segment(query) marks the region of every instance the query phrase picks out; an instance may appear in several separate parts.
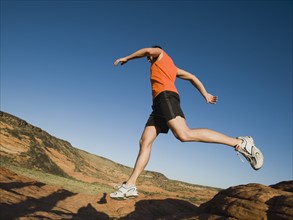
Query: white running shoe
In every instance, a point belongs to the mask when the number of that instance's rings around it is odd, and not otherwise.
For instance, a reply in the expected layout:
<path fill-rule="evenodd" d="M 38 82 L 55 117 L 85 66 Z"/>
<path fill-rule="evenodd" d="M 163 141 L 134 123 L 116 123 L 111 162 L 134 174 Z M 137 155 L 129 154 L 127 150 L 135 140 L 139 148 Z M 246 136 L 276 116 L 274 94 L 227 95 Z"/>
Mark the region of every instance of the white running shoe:
<path fill-rule="evenodd" d="M 113 199 L 118 199 L 118 200 L 122 199 L 133 198 L 138 196 L 138 192 L 136 186 L 133 186 L 127 187 L 124 183 L 120 186 L 116 186 L 113 188 L 119 189 L 116 192 L 110 193 L 110 197 Z"/>
<path fill-rule="evenodd" d="M 242 137 L 237 137 L 237 139 L 241 139 L 243 144 L 236 146 L 235 150 L 243 155 L 250 164 L 252 168 L 256 170 L 260 169 L 263 165 L 264 161 L 264 158 L 262 153 L 255 145 L 253 138 L 249 136 L 246 136 Z"/>

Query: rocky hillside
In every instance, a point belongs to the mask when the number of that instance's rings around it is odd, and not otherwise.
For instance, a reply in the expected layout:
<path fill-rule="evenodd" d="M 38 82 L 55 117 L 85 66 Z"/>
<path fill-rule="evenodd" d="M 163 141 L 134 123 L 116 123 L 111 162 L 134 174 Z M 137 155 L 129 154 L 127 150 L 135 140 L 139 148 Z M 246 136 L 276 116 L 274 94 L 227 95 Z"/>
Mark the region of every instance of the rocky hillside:
<path fill-rule="evenodd" d="M 168 198 L 164 196 L 154 195 L 146 195 L 142 194 L 139 198 L 120 201 L 110 199 L 108 193 L 104 193 L 100 192 L 96 194 L 75 193 L 60 187 L 42 183 L 15 173 L 5 168 L 0 168 L 1 177 L 0 184 L 0 219 L 72 219 L 107 220 L 111 219 L 134 220 L 153 220 L 157 219 L 166 220 L 177 220 L 181 219 L 190 220 L 218 220 L 222 219 L 235 220 L 280 220 L 285 219 L 289 220 L 293 219 L 293 181 L 287 182 L 282 182 L 273 186 L 266 186 L 258 184 L 251 184 L 232 187 L 222 191 L 211 200 L 203 204 L 199 207 L 189 202 L 180 199 Z"/>
<path fill-rule="evenodd" d="M 66 178 L 66 182 L 73 181 L 81 183 L 88 183 L 84 191 L 93 186 L 106 192 L 112 191 L 113 185 L 125 181 L 131 172 L 130 168 L 114 162 L 105 158 L 98 156 L 89 153 L 73 147 L 70 143 L 52 136 L 45 131 L 26 122 L 26 121 L 4 112 L 0 112 L 0 126 L 1 130 L 0 135 L 0 149 L 1 165 L 14 171 L 20 173 L 39 181 L 48 181 L 45 183 L 52 184 L 53 179 L 55 185 L 59 185 L 72 191 L 72 187 L 63 184 Z M 155 172 L 145 171 L 139 179 L 138 186 L 141 192 L 147 195 L 155 194 L 164 195 L 171 198 L 178 198 L 189 201 L 198 205 L 212 198 L 219 190 L 219 189 L 189 184 L 178 181 L 170 180 L 162 174 Z M 47 179 L 43 174 L 54 175 Z M 56 181 L 62 178 L 62 181 Z M 82 190 L 77 189 L 79 193 Z"/>
<path fill-rule="evenodd" d="M 252 184 L 236 186 L 222 190 L 170 180 L 160 173 L 146 171 L 140 180 L 139 185 L 140 193 L 138 198 L 121 201 L 112 200 L 108 197 L 113 185 L 118 179 L 122 182 L 130 172 L 130 168 L 101 157 L 90 154 L 73 147 L 68 142 L 54 137 L 41 129 L 31 125 L 23 120 L 4 112 L 0 112 L 0 157 L 1 161 L 0 174 L 0 219 L 112 219 L 141 220 L 164 219 L 208 220 L 223 219 L 237 220 L 245 219 L 249 220 L 268 219 L 293 219 L 293 181 L 286 181 L 270 186 L 266 186 L 259 184 Z"/>

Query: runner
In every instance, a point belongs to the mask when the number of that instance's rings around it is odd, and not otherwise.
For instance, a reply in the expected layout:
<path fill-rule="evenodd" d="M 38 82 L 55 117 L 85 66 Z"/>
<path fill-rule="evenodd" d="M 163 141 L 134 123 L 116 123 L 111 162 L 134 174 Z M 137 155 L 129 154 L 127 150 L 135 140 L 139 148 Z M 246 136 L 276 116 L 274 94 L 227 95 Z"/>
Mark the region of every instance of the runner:
<path fill-rule="evenodd" d="M 169 129 L 173 132 L 174 136 L 182 142 L 195 142 L 216 143 L 226 145 L 241 153 L 249 162 L 253 169 L 257 170 L 261 168 L 263 164 L 263 157 L 262 153 L 255 145 L 253 138 L 249 136 L 234 138 L 225 135 L 216 131 L 210 129 L 196 128 L 188 128 L 184 114 L 180 106 L 180 97 L 175 85 L 175 81 L 177 77 L 191 82 L 194 87 L 199 91 L 207 103 L 214 104 L 218 101 L 217 97 L 207 92 L 201 81 L 194 75 L 176 66 L 173 61 L 163 49 L 159 46 L 155 46 L 151 48 L 143 48 L 133 53 L 128 56 L 117 59 L 114 63 L 115 67 L 119 64 L 123 65 L 133 59 L 146 57 L 151 66 L 150 71 L 151 71 L 150 78 L 151 82 L 153 103 L 152 108 L 153 110 L 148 119 L 140 140 L 140 150 L 133 170 L 128 180 L 118 187 L 117 191 L 109 195 L 114 199 L 124 199 L 130 197 L 134 197 L 139 196 L 135 185 L 138 178 L 145 168 L 149 160 L 151 151 L 152 144 L 156 138 L 161 133 L 168 133 Z"/>

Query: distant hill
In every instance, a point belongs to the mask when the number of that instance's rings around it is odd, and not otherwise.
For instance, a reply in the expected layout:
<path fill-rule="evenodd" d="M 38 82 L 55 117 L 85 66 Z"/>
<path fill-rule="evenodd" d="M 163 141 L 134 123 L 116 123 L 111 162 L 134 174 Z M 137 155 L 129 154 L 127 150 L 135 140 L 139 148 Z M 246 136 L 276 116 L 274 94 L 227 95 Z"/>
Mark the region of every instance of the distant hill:
<path fill-rule="evenodd" d="M 112 190 L 114 183 L 121 183 L 126 180 L 131 172 L 131 168 L 125 166 L 114 162 L 108 159 L 95 155 L 89 153 L 74 147 L 67 141 L 56 138 L 40 128 L 34 126 L 19 118 L 7 113 L 0 111 L 1 122 L 0 126 L 1 130 L 0 137 L 1 141 L 0 146 L 1 165 L 16 170 L 16 168 L 26 169 L 26 171 L 22 170 L 21 173 L 25 173 L 32 170 L 53 175 L 60 177 L 87 183 L 93 183 L 97 186 L 104 188 L 107 192 Z M 178 197 L 199 204 L 212 198 L 220 189 L 190 184 L 178 181 L 170 180 L 162 174 L 157 172 L 145 171 L 139 179 L 138 186 L 141 191 L 147 194 L 164 194 L 171 197 Z M 36 173 L 34 177 L 37 181 L 41 181 L 45 178 L 38 178 Z M 60 186 L 64 186 L 61 181 Z"/>
<path fill-rule="evenodd" d="M 17 117 L 1 111 L 0 116 L 0 206 L 0 219 L 89 219 L 106 220 L 110 219 L 135 220 L 171 219 L 200 220 L 212 220 L 221 219 L 238 220 L 293 219 L 293 181 L 286 181 L 270 186 L 266 186 L 256 183 L 231 187 L 225 190 L 186 183 L 169 179 L 162 174 L 145 170 L 138 183 L 139 193 L 139 198 L 122 201 L 112 200 L 109 196 L 114 184 L 126 180 L 132 169 L 105 158 L 91 154 L 73 147 L 69 142 L 59 139 Z"/>

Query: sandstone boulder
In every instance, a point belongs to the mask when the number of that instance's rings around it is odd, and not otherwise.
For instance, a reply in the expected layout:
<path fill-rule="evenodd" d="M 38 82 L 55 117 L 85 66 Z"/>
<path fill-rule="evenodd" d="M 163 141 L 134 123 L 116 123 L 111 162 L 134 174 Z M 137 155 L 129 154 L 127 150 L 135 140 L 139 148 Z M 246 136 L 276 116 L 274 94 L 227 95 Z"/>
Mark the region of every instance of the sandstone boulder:
<path fill-rule="evenodd" d="M 216 215 L 221 216 L 232 219 L 252 219 L 257 220 L 274 219 L 293 219 L 293 194 L 292 190 L 293 186 L 293 181 L 285 181 L 272 186 L 267 186 L 259 184 L 253 184 L 243 185 L 232 187 L 222 191 L 216 195 L 213 199 L 206 203 L 201 205 L 200 208 L 201 212 L 210 214 L 211 215 Z"/>

